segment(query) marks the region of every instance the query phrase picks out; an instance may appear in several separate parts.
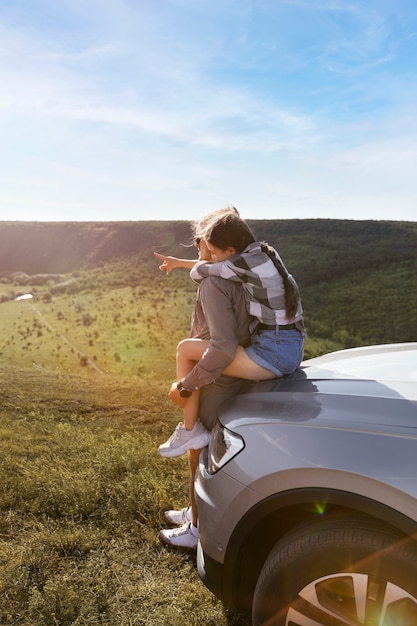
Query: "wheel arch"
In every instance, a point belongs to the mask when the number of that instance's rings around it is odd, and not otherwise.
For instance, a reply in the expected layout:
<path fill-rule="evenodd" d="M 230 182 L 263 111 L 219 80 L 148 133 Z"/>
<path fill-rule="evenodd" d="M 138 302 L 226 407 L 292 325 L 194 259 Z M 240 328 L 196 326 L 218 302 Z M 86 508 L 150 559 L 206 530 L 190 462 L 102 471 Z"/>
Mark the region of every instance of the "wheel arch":
<path fill-rule="evenodd" d="M 311 522 L 314 527 L 330 518 L 362 520 L 366 519 L 383 527 L 393 529 L 405 536 L 415 536 L 417 541 L 417 521 L 392 508 L 383 503 L 361 495 L 337 489 L 319 488 L 298 488 L 270 496 L 251 508 L 238 523 L 228 543 L 224 563 L 224 575 L 223 584 L 225 604 L 244 612 L 250 612 L 251 608 L 253 592 L 261 569 L 269 552 L 284 535 L 299 525 Z"/>

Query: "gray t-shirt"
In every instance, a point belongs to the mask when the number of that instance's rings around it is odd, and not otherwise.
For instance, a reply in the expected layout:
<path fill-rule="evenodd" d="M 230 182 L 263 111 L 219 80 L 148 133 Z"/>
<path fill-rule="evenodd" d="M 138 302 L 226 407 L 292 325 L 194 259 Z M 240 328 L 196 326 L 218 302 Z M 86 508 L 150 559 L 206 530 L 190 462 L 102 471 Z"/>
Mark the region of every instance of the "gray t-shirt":
<path fill-rule="evenodd" d="M 200 284 L 192 320 L 191 337 L 195 337 L 209 340 L 210 344 L 208 349 L 193 369 L 183 380 L 184 387 L 195 389 L 208 385 L 216 380 L 233 360 L 238 344 L 247 347 L 250 343 L 249 327 L 251 319 L 247 311 L 244 289 L 241 284 L 214 276 L 203 279 Z"/>

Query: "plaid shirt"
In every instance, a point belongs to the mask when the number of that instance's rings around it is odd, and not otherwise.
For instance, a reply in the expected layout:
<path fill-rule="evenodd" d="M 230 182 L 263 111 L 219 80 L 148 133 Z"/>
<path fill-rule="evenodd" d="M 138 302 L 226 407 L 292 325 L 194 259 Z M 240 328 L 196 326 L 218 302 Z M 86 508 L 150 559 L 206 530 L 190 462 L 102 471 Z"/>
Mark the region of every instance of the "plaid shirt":
<path fill-rule="evenodd" d="M 269 256 L 261 250 L 261 242 L 256 242 L 249 245 L 242 253 L 234 255 L 225 261 L 216 263 L 208 263 L 204 261 L 197 262 L 190 273 L 191 278 L 197 282 L 208 276 L 219 276 L 226 279 L 241 282 L 244 286 L 248 311 L 260 323 L 271 325 L 285 325 L 302 321 L 302 309 L 300 301 L 295 317 L 291 319 L 287 319 L 285 307 L 285 292 L 283 279 Z M 276 257 L 283 263 L 277 252 L 274 250 Z M 290 280 L 295 281 L 290 274 Z"/>

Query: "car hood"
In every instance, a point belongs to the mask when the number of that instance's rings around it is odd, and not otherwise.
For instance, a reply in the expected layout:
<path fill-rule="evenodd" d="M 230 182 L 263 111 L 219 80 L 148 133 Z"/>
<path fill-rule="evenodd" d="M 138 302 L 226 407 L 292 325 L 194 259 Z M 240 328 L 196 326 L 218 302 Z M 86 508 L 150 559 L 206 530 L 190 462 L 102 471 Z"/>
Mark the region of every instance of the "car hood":
<path fill-rule="evenodd" d="M 241 393 L 220 410 L 220 421 L 230 428 L 266 421 L 294 423 L 311 422 L 311 425 L 366 430 L 380 430 L 412 435 L 417 427 L 417 343 L 367 347 L 341 351 L 306 361 L 293 375 L 279 379 L 254 383 L 246 383 Z"/>

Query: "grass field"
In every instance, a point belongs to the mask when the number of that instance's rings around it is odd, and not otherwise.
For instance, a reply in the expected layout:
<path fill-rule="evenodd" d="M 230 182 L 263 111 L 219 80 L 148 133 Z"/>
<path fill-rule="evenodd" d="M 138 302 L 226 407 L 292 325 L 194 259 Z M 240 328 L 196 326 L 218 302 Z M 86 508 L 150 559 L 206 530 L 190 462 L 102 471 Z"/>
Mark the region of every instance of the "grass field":
<path fill-rule="evenodd" d="M 183 505 L 187 498 L 187 466 L 184 458 L 164 460 L 156 452 L 157 445 L 168 435 L 178 418 L 176 410 L 167 402 L 165 384 L 105 375 L 83 376 L 55 371 L 42 371 L 2 365 L 0 369 L 1 403 L 0 439 L 2 466 L 2 480 L 0 486 L 0 623 L 29 626 L 82 625 L 111 624 L 117 626 L 199 624 L 221 625 L 246 623 L 242 618 L 228 613 L 199 580 L 193 556 L 168 550 L 157 539 L 165 509 Z"/>
<path fill-rule="evenodd" d="M 27 626 L 93 626 L 101 624 L 116 626 L 236 625 L 248 623 L 242 617 L 229 613 L 200 581 L 193 556 L 166 549 L 157 538 L 159 529 L 164 526 L 163 510 L 183 506 L 188 500 L 188 471 L 185 457 L 167 460 L 158 456 L 157 447 L 169 435 L 180 418 L 179 410 L 166 399 L 169 384 L 175 377 L 175 345 L 187 333 L 194 300 L 194 291 L 157 280 L 134 287 L 117 284 L 108 289 L 99 285 L 70 294 L 37 295 L 34 299 L 0 303 L 0 449 L 2 476 L 0 487 L 0 623 Z"/>
<path fill-rule="evenodd" d="M 3 330 L 0 340 L 0 357 L 6 362 L 28 367 L 34 364 L 40 368 L 55 369 L 65 372 L 79 372 L 80 366 L 88 364 L 97 371 L 122 375 L 143 375 L 169 380 L 175 376 L 175 346 L 187 333 L 195 296 L 182 290 L 164 293 L 160 284 L 153 289 L 148 288 L 116 287 L 108 290 L 90 289 L 74 294 L 57 295 L 47 299 L 40 296 L 29 300 L 3 302 L 0 307 L 0 320 Z"/>

